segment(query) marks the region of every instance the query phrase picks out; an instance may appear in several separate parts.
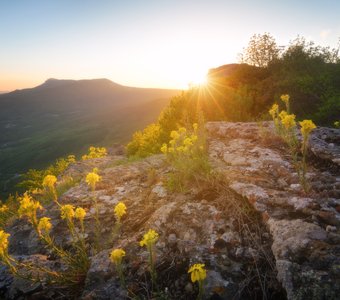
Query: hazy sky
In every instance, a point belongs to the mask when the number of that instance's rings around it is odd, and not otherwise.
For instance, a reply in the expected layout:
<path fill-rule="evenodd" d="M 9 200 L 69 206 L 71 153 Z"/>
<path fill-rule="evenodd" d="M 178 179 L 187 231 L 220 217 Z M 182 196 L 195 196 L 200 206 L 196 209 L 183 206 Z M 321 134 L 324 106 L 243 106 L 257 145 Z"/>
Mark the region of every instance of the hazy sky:
<path fill-rule="evenodd" d="M 268 32 L 272 34 L 280 45 L 285 45 L 299 34 L 320 44 L 336 47 L 340 36 L 340 0 L 287 0 L 281 1 L 251 0 L 225 1 L 211 0 L 204 1 L 176 0 L 119 0 L 0 0 L 0 91 L 36 86 L 50 77 L 64 79 L 107 78 L 123 85 L 149 87 L 186 88 L 188 83 L 198 81 L 209 69 L 223 64 L 237 62 L 237 54 L 246 46 L 252 34 Z"/>

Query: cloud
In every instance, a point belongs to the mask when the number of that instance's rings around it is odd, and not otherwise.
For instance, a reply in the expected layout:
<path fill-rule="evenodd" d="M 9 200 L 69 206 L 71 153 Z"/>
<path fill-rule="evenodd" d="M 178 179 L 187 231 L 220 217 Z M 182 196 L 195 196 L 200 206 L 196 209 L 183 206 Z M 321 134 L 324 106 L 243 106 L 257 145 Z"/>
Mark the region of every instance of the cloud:
<path fill-rule="evenodd" d="M 330 36 L 331 32 L 331 30 L 329 29 L 325 29 L 320 32 L 320 37 L 323 39 L 325 39 Z"/>

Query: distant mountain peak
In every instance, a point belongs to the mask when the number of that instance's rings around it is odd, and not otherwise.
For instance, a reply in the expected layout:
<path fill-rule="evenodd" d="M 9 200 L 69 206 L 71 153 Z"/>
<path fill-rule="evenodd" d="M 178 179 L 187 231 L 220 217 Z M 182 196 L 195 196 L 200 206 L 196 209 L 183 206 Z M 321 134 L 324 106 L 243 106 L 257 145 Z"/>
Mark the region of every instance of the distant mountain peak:
<path fill-rule="evenodd" d="M 65 85 L 74 84 L 87 84 L 85 85 L 92 84 L 108 86 L 121 87 L 123 86 L 110 80 L 105 78 L 91 79 L 84 79 L 76 80 L 68 79 L 64 79 L 48 78 L 44 83 L 37 87 L 41 88 L 45 88 L 58 87 Z"/>
<path fill-rule="evenodd" d="M 60 80 L 55 78 L 54 78 L 50 78 L 46 80 L 45 83 L 56 81 Z"/>

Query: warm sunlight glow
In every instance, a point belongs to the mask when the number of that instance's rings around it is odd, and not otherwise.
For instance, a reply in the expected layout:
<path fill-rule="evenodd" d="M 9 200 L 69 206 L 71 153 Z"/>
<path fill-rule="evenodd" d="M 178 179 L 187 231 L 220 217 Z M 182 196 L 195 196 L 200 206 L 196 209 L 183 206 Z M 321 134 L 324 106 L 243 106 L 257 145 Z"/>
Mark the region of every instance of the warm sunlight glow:
<path fill-rule="evenodd" d="M 206 74 L 202 75 L 203 74 L 196 74 L 192 76 L 192 80 L 189 83 L 189 85 L 198 86 L 206 85 L 207 81 L 207 77 Z"/>

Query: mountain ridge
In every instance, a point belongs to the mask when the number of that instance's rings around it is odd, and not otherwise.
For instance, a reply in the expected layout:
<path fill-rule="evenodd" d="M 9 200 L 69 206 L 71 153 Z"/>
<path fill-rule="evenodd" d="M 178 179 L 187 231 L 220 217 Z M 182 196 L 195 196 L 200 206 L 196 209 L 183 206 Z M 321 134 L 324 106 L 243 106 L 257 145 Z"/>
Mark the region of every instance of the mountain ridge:
<path fill-rule="evenodd" d="M 17 93 L 19 92 L 39 89 L 52 88 L 59 87 L 63 85 L 75 84 L 96 83 L 104 84 L 109 85 L 114 88 L 115 87 L 130 89 L 153 90 L 159 90 L 178 91 L 179 89 L 164 88 L 148 87 L 138 87 L 123 85 L 109 79 L 105 78 L 82 79 L 66 79 L 48 78 L 42 83 L 36 86 L 27 88 L 18 89 L 11 91 L 0 91 L 0 95 L 7 94 Z"/>

